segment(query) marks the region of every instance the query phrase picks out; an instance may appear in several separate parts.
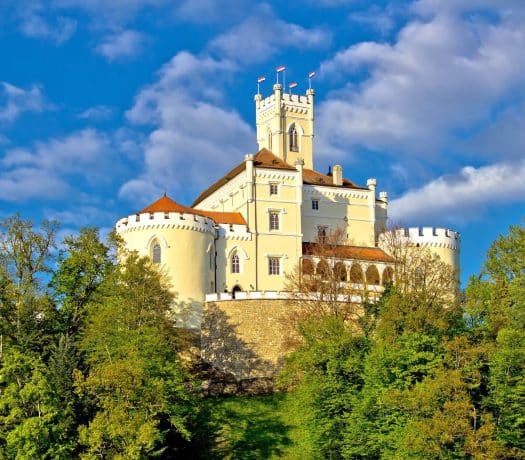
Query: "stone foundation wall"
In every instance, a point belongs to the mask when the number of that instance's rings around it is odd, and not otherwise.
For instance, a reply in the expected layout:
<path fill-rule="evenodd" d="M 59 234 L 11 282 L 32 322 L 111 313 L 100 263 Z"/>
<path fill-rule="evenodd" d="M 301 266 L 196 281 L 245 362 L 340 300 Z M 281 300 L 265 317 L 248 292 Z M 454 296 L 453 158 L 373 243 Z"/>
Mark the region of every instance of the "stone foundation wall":
<path fill-rule="evenodd" d="M 290 343 L 298 338 L 292 326 L 291 316 L 294 312 L 293 304 L 288 300 L 240 300 L 207 302 L 204 307 L 201 331 L 201 351 L 203 360 L 211 365 L 218 371 L 231 376 L 238 381 L 258 379 L 272 379 L 282 364 L 283 358 L 290 349 Z"/>

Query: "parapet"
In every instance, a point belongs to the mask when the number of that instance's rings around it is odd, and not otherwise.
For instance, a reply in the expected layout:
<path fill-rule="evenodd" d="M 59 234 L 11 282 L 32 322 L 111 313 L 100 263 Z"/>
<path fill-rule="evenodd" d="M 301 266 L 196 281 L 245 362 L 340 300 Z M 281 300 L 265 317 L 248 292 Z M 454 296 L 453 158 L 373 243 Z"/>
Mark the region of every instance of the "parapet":
<path fill-rule="evenodd" d="M 418 244 L 424 247 L 438 247 L 456 250 L 460 250 L 460 234 L 457 232 L 449 229 L 434 227 L 411 227 L 409 228 L 403 228 L 395 230 L 397 236 L 407 240 L 413 244 Z"/>
<path fill-rule="evenodd" d="M 130 215 L 119 220 L 116 225 L 116 232 L 122 233 L 153 228 L 171 228 L 192 230 L 198 232 L 215 234 L 215 222 L 211 218 L 195 214 L 175 212 L 163 212 L 141 213 Z"/>

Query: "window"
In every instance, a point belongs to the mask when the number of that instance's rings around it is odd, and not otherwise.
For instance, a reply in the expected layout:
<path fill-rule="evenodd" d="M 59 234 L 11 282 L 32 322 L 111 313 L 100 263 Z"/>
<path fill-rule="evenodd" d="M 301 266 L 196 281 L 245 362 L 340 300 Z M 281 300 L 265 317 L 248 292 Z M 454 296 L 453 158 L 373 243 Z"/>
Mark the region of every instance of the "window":
<path fill-rule="evenodd" d="M 279 212 L 277 211 L 270 211 L 269 215 L 270 223 L 270 230 L 279 230 Z"/>
<path fill-rule="evenodd" d="M 240 261 L 239 257 L 237 253 L 234 253 L 231 257 L 231 273 L 240 273 Z"/>
<path fill-rule="evenodd" d="M 298 152 L 299 150 L 298 137 L 298 133 L 294 123 L 291 127 L 289 133 L 289 145 L 290 151 Z"/>
<path fill-rule="evenodd" d="M 318 226 L 318 228 L 317 239 L 319 243 L 325 243 L 327 238 L 327 233 L 328 227 L 326 226 Z"/>
<path fill-rule="evenodd" d="M 158 264 L 162 263 L 161 262 L 161 248 L 160 244 L 156 241 L 153 243 L 152 250 L 152 259 L 153 263 Z"/>
<path fill-rule="evenodd" d="M 269 275 L 279 275 L 280 273 L 280 259 L 277 257 L 269 257 Z"/>
<path fill-rule="evenodd" d="M 311 201 L 312 205 L 312 210 L 319 210 L 319 200 L 315 199 Z"/>
<path fill-rule="evenodd" d="M 278 184 L 276 183 L 270 183 L 270 195 L 277 195 L 278 193 Z"/>

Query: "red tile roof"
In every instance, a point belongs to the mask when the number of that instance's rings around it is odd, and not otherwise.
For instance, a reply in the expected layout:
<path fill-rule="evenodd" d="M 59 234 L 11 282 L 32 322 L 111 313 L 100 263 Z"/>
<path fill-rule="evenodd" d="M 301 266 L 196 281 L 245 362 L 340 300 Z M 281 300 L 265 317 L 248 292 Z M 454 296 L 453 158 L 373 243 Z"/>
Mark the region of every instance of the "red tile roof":
<path fill-rule="evenodd" d="M 303 242 L 302 246 L 304 255 L 322 255 L 330 257 L 335 257 L 345 259 L 350 259 L 385 262 L 394 262 L 394 259 L 380 248 L 372 247 L 349 246 L 343 245 L 320 245 L 317 243 Z"/>
<path fill-rule="evenodd" d="M 219 212 L 198 210 L 181 205 L 165 195 L 159 199 L 142 210 L 137 214 L 159 212 L 174 212 L 198 215 L 211 218 L 217 223 L 235 224 L 246 225 L 246 222 L 244 218 L 240 213 L 234 212 Z"/>
<path fill-rule="evenodd" d="M 296 169 L 289 165 L 273 154 L 273 153 L 266 149 L 261 149 L 254 157 L 254 166 L 260 168 L 283 169 L 294 171 Z M 217 190 L 246 169 L 245 162 L 242 162 L 210 186 L 199 195 L 192 204 L 193 207 L 215 192 Z"/>
<path fill-rule="evenodd" d="M 332 186 L 336 186 L 333 182 L 333 177 L 321 173 L 317 171 L 308 169 L 303 169 L 303 183 L 311 185 Z M 358 186 L 351 181 L 347 179 L 343 178 L 342 187 L 345 188 L 366 189 L 366 188 Z"/>

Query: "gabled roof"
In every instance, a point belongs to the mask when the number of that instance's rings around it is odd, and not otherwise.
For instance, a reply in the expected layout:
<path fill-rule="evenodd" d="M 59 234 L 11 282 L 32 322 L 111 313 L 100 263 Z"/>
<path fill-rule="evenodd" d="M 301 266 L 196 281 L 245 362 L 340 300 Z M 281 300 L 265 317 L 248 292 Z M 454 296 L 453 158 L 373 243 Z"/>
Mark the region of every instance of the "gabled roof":
<path fill-rule="evenodd" d="M 276 169 L 283 170 L 296 171 L 296 168 L 288 164 L 267 149 L 263 148 L 254 157 L 254 166 L 258 168 Z M 239 174 L 246 169 L 245 162 L 242 162 L 214 183 L 200 194 L 191 205 L 193 207 L 197 205 Z M 337 187 L 333 183 L 333 178 L 314 170 L 303 169 L 303 184 Z M 349 180 L 343 178 L 342 188 L 351 188 L 367 190 L 365 187 L 358 186 Z"/>
<path fill-rule="evenodd" d="M 142 210 L 137 214 L 159 212 L 174 212 L 198 215 L 210 218 L 217 223 L 233 224 L 246 225 L 246 222 L 242 214 L 235 212 L 218 212 L 197 210 L 192 208 L 181 205 L 165 195 Z"/>
<path fill-rule="evenodd" d="M 295 168 L 289 165 L 268 150 L 263 148 L 254 157 L 254 166 L 259 168 L 280 169 L 295 171 Z M 245 162 L 242 162 L 210 186 L 199 195 L 192 204 L 192 208 L 199 203 L 212 194 L 243 171 L 246 169 Z"/>
<path fill-rule="evenodd" d="M 334 257 L 344 259 L 364 260 L 368 261 L 387 262 L 394 262 L 393 258 L 380 248 L 374 247 L 349 246 L 345 245 L 321 245 L 317 243 L 302 242 L 303 255 L 320 255 L 328 257 Z"/>

